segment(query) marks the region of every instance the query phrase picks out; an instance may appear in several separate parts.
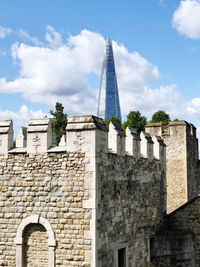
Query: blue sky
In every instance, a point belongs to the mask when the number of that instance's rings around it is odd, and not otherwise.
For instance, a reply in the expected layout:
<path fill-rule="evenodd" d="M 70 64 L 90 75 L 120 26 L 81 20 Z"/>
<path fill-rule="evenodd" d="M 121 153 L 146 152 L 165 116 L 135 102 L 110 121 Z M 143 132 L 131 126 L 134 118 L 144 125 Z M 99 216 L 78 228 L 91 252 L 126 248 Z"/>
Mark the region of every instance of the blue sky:
<path fill-rule="evenodd" d="M 122 115 L 124 119 L 130 110 L 139 110 L 150 119 L 153 112 L 162 109 L 169 113 L 172 119 L 177 118 L 187 120 L 199 127 L 200 111 L 200 0 L 162 0 L 128 0 L 122 1 L 116 0 L 102 1 L 82 0 L 39 0 L 20 1 L 2 0 L 0 14 L 0 119 L 13 119 L 15 126 L 26 125 L 30 118 L 41 117 L 48 113 L 55 105 L 56 101 L 62 102 L 65 107 L 66 113 L 70 115 L 96 114 L 100 72 L 104 54 L 105 41 L 108 36 L 112 37 L 117 72 Z"/>

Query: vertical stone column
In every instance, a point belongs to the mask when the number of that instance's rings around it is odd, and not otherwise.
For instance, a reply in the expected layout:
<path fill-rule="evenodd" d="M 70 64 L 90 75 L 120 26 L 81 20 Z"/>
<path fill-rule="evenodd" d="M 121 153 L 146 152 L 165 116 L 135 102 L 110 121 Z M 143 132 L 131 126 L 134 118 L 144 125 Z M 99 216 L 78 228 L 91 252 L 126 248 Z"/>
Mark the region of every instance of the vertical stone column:
<path fill-rule="evenodd" d="M 159 160 L 160 160 L 161 167 L 162 171 L 164 174 L 164 179 L 163 183 L 164 193 L 163 191 L 164 197 L 164 213 L 166 213 L 167 209 L 167 192 L 166 175 L 166 146 L 163 139 L 159 136 L 153 136 L 152 139 L 154 143 L 153 147 L 154 157 Z"/>
<path fill-rule="evenodd" d="M 98 267 L 97 258 L 98 243 L 97 239 L 98 237 L 96 224 L 98 213 L 97 215 L 98 201 L 98 182 L 97 163 L 99 154 L 103 153 L 107 153 L 108 149 L 108 138 L 107 129 L 102 119 L 90 115 L 88 116 L 82 116 L 68 117 L 67 132 L 67 151 L 72 152 L 80 152 L 85 153 L 85 170 L 86 172 L 84 181 L 84 185 L 85 189 L 89 191 L 89 199 L 83 201 L 83 208 L 91 211 L 92 217 L 90 221 L 90 230 L 84 231 L 84 235 L 86 239 L 92 239 L 92 250 L 85 250 L 85 261 L 93 267 Z"/>
<path fill-rule="evenodd" d="M 16 243 L 16 267 L 23 267 L 23 249 L 22 242 L 20 243 Z"/>
<path fill-rule="evenodd" d="M 19 130 L 18 135 L 16 137 L 16 148 L 25 148 L 27 144 L 27 128 L 25 127 L 21 127 Z"/>
<path fill-rule="evenodd" d="M 147 133 L 143 131 L 140 133 L 141 143 L 141 155 L 146 158 L 151 159 L 153 159 L 153 142 L 151 136 Z"/>
<path fill-rule="evenodd" d="M 1 120 L 0 123 L 0 154 L 7 154 L 9 149 L 13 147 L 13 125 L 12 120 Z"/>
<path fill-rule="evenodd" d="M 28 126 L 27 133 L 27 153 L 31 154 L 44 153 L 51 147 L 52 143 L 52 119 L 48 118 L 43 118 L 45 119 L 32 119 L 29 124 Z"/>
<path fill-rule="evenodd" d="M 126 136 L 120 124 L 115 123 L 111 121 L 109 125 L 109 135 L 108 146 L 111 151 L 112 152 L 117 154 L 121 156 L 124 156 L 125 154 L 125 136 Z"/>
<path fill-rule="evenodd" d="M 153 143 L 154 141 L 153 149 L 153 153 L 155 158 L 160 160 L 163 167 L 165 168 L 166 162 L 166 146 L 163 139 L 159 136 L 153 136 L 152 139 Z"/>
<path fill-rule="evenodd" d="M 126 132 L 126 153 L 133 156 L 133 157 L 137 159 L 140 158 L 140 138 L 135 129 L 127 127 Z"/>

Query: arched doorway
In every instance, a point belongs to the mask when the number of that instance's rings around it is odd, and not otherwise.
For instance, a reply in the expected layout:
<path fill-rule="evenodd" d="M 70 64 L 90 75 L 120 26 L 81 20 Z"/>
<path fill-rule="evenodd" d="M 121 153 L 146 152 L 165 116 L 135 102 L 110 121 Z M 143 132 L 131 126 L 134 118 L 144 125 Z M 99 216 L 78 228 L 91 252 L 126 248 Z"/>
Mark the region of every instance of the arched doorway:
<path fill-rule="evenodd" d="M 32 215 L 24 219 L 23 219 L 18 228 L 15 242 L 16 244 L 16 267 L 27 267 L 35 265 L 35 266 L 50 267 L 55 267 L 55 250 L 56 242 L 53 230 L 50 224 L 47 220 L 43 218 L 38 215 Z M 41 254 L 40 252 L 41 249 Z"/>

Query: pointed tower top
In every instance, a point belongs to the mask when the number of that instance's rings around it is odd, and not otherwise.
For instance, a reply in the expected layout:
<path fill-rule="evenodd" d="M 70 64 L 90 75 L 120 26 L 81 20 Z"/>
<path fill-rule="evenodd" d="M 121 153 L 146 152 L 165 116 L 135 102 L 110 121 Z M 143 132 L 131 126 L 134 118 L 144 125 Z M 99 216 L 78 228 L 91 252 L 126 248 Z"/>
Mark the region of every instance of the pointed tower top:
<path fill-rule="evenodd" d="M 110 44 L 112 44 L 112 40 L 109 36 L 107 39 L 107 43 Z"/>
<path fill-rule="evenodd" d="M 110 52 L 111 53 L 113 54 L 112 44 L 112 40 L 109 36 L 106 42 L 106 53 L 105 58 L 107 56 L 108 58 Z"/>
<path fill-rule="evenodd" d="M 105 57 L 103 63 L 101 77 L 99 95 L 98 107 L 97 116 L 107 120 L 111 118 L 113 116 L 118 117 L 121 121 L 121 114 L 120 107 L 118 90 L 116 73 L 115 70 L 114 58 L 112 46 L 112 41 L 110 37 L 109 36 L 106 42 L 106 52 Z"/>

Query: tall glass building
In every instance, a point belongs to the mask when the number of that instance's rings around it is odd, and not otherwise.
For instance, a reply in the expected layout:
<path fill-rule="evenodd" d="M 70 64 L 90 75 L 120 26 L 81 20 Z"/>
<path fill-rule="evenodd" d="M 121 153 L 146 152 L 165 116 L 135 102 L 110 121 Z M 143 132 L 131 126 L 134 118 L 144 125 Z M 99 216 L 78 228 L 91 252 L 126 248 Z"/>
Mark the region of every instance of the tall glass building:
<path fill-rule="evenodd" d="M 100 86 L 99 94 L 98 107 L 97 116 L 102 118 L 105 120 L 109 119 L 113 116 L 118 117 L 121 121 L 121 115 L 119 99 L 117 80 L 115 69 L 114 58 L 113 53 L 112 42 L 110 38 L 109 37 L 106 43 L 106 52 L 105 57 L 103 63 L 101 75 Z"/>

